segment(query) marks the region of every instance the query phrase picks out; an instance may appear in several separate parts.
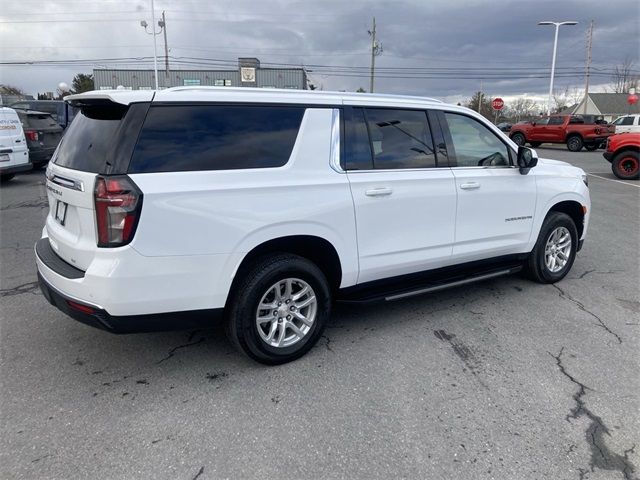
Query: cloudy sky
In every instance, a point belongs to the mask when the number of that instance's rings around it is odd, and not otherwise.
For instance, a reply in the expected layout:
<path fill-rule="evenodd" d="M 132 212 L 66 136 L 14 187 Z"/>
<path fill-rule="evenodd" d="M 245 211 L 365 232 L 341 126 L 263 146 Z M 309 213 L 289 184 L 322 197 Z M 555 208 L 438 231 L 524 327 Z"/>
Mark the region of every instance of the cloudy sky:
<path fill-rule="evenodd" d="M 556 84 L 560 88 L 583 88 L 587 32 L 590 21 L 594 20 L 591 85 L 600 92 L 610 80 L 611 69 L 630 58 L 640 71 L 640 1 L 636 0 L 365 0 L 226 0 L 155 0 L 156 15 L 165 10 L 172 69 L 203 66 L 223 68 L 234 65 L 238 56 L 256 56 L 265 64 L 305 65 L 313 82 L 326 90 L 368 89 L 371 40 L 368 33 L 374 15 L 383 52 L 378 58 L 375 91 L 424 95 L 457 101 L 482 88 L 488 95 L 512 98 L 515 94 L 543 98 L 548 90 L 554 27 L 536 25 L 539 20 L 576 20 L 579 25 L 560 27 Z M 14 85 L 31 94 L 54 90 L 59 82 L 70 82 L 76 72 L 91 72 L 93 67 L 139 68 L 152 66 L 153 40 L 139 24 L 144 19 L 151 25 L 150 0 L 21 0 L 12 2 L 5 0 L 0 17 L 0 83 Z M 11 62 L 36 62 L 56 60 L 57 64 L 7 65 Z M 159 55 L 163 53 L 162 35 L 157 37 Z"/>

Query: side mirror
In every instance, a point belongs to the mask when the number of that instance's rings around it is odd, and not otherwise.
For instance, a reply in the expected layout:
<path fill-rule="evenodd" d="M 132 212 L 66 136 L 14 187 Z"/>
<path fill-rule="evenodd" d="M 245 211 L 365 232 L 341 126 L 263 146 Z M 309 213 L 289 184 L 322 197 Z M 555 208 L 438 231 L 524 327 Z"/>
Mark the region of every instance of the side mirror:
<path fill-rule="evenodd" d="M 536 126 L 536 122 L 534 120 L 532 123 L 532 126 L 536 127 L 534 126 Z"/>
<path fill-rule="evenodd" d="M 536 155 L 534 150 L 523 146 L 519 146 L 517 154 L 517 164 L 519 168 L 521 174 L 526 175 L 529 171 L 529 170 L 537 165 L 538 159 Z"/>

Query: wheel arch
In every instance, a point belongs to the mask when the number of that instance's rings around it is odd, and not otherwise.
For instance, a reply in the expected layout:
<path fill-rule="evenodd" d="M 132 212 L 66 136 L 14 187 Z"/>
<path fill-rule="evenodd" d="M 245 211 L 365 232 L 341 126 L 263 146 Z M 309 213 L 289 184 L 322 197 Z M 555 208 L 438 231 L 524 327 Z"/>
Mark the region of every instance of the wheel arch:
<path fill-rule="evenodd" d="M 575 225 L 578 232 L 578 239 L 582 238 L 582 233 L 583 235 L 585 224 L 584 226 L 585 213 L 582 204 L 575 200 L 563 200 L 552 205 L 545 214 L 545 219 L 552 211 L 564 213 L 571 217 Z"/>
<path fill-rule="evenodd" d="M 337 250 L 332 243 L 324 238 L 313 235 L 289 235 L 267 240 L 255 246 L 244 256 L 234 272 L 231 290 L 232 292 L 236 283 L 249 268 L 254 264 L 255 260 L 268 254 L 287 253 L 298 255 L 311 261 L 325 274 L 332 290 L 336 290 L 340 287 L 343 276 L 343 267 Z"/>

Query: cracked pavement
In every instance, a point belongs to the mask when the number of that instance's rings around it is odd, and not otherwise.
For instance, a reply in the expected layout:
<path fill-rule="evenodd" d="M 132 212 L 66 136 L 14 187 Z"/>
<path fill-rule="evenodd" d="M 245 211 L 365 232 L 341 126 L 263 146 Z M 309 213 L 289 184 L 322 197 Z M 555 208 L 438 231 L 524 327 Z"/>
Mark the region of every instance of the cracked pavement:
<path fill-rule="evenodd" d="M 638 479 L 640 475 L 640 268 L 640 187 L 590 176 L 593 210 L 589 236 L 568 277 L 557 285 L 537 285 L 516 275 L 403 301 L 367 307 L 337 306 L 324 336 L 309 354 L 294 363 L 277 367 L 263 367 L 239 355 L 226 340 L 221 326 L 206 330 L 116 336 L 81 325 L 49 306 L 37 288 L 32 246 L 39 237 L 45 217 L 43 172 L 32 172 L 0 187 L 0 479 L 97 479 L 338 478 L 361 479 L 414 478 L 453 479 Z M 569 161 L 607 179 L 614 179 L 600 151 L 575 153 L 560 149 L 537 149 L 541 156 Z"/>

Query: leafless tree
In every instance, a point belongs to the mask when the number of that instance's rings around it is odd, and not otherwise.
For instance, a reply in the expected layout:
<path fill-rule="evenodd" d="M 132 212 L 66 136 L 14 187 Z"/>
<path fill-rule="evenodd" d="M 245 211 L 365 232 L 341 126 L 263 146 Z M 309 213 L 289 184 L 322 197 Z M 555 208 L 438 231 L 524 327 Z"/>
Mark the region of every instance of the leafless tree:
<path fill-rule="evenodd" d="M 0 84 L 0 94 L 13 95 L 24 95 L 24 92 L 18 87 L 12 86 L 10 85 Z"/>
<path fill-rule="evenodd" d="M 515 100 L 507 105 L 506 112 L 507 116 L 511 118 L 516 122 L 533 115 L 538 111 L 539 107 L 534 100 L 523 97 L 520 97 Z"/>
<path fill-rule="evenodd" d="M 637 89 L 640 82 L 640 76 L 634 68 L 634 62 L 630 57 L 626 57 L 623 63 L 615 67 L 612 79 L 611 87 L 614 93 L 628 93 L 631 88 L 635 88 Z"/>

